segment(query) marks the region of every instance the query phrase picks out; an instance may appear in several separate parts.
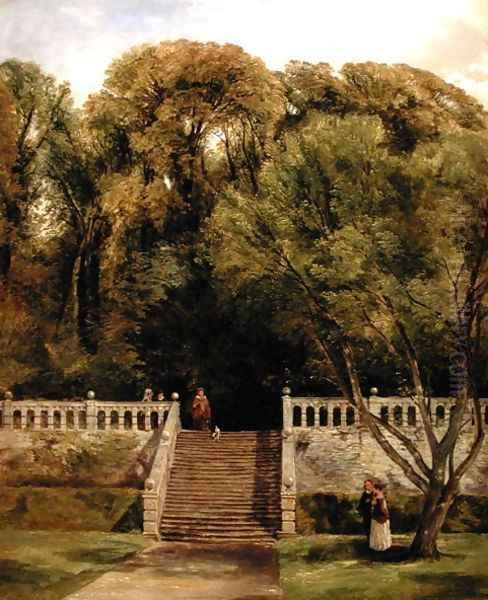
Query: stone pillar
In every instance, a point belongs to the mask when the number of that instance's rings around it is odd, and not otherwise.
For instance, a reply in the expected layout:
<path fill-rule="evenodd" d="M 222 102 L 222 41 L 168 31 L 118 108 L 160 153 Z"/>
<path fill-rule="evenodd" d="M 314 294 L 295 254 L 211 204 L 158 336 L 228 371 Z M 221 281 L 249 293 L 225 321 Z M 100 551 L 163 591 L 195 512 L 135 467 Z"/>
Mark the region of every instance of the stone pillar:
<path fill-rule="evenodd" d="M 340 405 L 341 415 L 341 421 L 340 426 L 341 428 L 345 428 L 347 425 L 347 404 L 342 404 Z"/>
<path fill-rule="evenodd" d="M 307 423 L 307 416 L 306 418 L 307 407 L 302 404 L 301 405 L 301 427 L 306 427 Z"/>
<path fill-rule="evenodd" d="M 87 425 L 87 431 L 93 431 L 97 429 L 97 405 L 93 391 L 93 395 L 92 397 L 88 391 L 89 396 L 87 400 L 85 401 L 85 405 Z"/>
<path fill-rule="evenodd" d="M 146 431 L 150 431 L 151 427 L 151 415 L 150 410 L 146 409 L 145 414 L 145 429 Z"/>
<path fill-rule="evenodd" d="M 318 428 L 319 426 L 320 428 L 320 406 L 314 406 L 314 427 Z"/>
<path fill-rule="evenodd" d="M 284 387 L 282 391 L 283 393 L 282 399 L 283 405 L 283 429 L 289 429 L 293 427 L 293 412 L 291 403 L 291 399 L 290 395 L 291 391 L 289 387 Z"/>
<path fill-rule="evenodd" d="M 292 428 L 283 430 L 282 447 L 282 475 L 281 498 L 282 524 L 280 536 L 288 536 L 296 534 L 296 483 L 295 460 L 295 442 Z"/>
<path fill-rule="evenodd" d="M 13 408 L 12 404 L 13 396 L 11 392 L 7 391 L 5 394 L 5 399 L 3 403 L 3 417 L 4 427 L 7 429 L 13 429 Z"/>
<path fill-rule="evenodd" d="M 21 430 L 23 430 L 27 428 L 27 410 L 25 409 L 21 409 Z"/>
<path fill-rule="evenodd" d="M 137 431 L 138 429 L 138 421 L 137 416 L 138 410 L 136 409 L 131 409 L 132 419 L 132 430 Z"/>
<path fill-rule="evenodd" d="M 48 429 L 54 429 L 54 409 L 50 408 L 48 408 Z"/>
<path fill-rule="evenodd" d="M 64 431 L 67 430 L 66 411 L 66 409 L 62 408 L 61 407 L 59 411 L 60 413 L 60 429 Z"/>
<path fill-rule="evenodd" d="M 111 410 L 107 409 L 106 408 L 105 415 L 105 428 L 106 430 L 110 430 L 111 428 Z"/>

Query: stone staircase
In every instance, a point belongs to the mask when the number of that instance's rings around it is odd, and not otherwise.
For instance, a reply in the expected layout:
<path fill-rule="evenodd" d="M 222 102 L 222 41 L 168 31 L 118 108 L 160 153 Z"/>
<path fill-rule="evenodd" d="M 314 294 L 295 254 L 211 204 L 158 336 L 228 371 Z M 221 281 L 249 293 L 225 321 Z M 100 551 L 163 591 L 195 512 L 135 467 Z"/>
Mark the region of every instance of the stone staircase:
<path fill-rule="evenodd" d="M 183 430 L 179 432 L 163 512 L 160 531 L 162 539 L 198 542 L 227 542 L 270 543 L 281 526 L 281 432 L 223 432 L 220 441 L 214 441 L 208 432 Z"/>

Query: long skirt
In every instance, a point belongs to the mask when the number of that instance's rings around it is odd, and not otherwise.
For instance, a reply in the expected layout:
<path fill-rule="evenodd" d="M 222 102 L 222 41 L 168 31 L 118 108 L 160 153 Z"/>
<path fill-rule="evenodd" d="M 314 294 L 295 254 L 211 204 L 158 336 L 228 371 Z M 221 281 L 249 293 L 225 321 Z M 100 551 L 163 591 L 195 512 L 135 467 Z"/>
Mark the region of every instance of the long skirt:
<path fill-rule="evenodd" d="M 374 550 L 379 551 L 384 551 L 391 547 L 392 543 L 391 533 L 390 528 L 390 521 L 388 520 L 384 523 L 380 523 L 374 519 L 373 519 L 371 523 L 371 530 L 369 540 L 369 547 Z"/>

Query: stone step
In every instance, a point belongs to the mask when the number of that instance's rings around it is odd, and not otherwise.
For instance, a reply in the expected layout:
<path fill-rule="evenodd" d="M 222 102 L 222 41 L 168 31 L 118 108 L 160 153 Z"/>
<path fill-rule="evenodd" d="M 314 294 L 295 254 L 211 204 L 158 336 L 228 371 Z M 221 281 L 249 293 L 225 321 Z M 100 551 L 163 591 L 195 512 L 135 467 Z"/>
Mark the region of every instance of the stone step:
<path fill-rule="evenodd" d="M 238 431 L 227 431 L 221 430 L 221 438 L 225 438 L 225 437 L 237 439 L 249 438 L 258 439 L 266 439 L 281 438 L 281 431 L 277 430 L 252 431 L 248 430 Z M 182 437 L 189 438 L 199 438 L 203 439 L 210 438 L 212 432 L 206 431 L 183 429 L 179 433 Z"/>
<path fill-rule="evenodd" d="M 259 454 L 255 454 L 247 456 L 240 453 L 238 454 L 233 452 L 226 455 L 222 453 L 215 453 L 215 455 L 208 453 L 204 453 L 205 463 L 203 463 L 201 459 L 195 459 L 195 455 L 191 453 L 186 454 L 177 450 L 174 460 L 183 464 L 191 466 L 194 465 L 201 465 L 210 463 L 228 463 L 233 465 L 236 464 L 247 464 L 264 463 L 275 464 L 280 457 L 280 453 L 276 453 L 272 455 L 266 456 Z"/>
<path fill-rule="evenodd" d="M 277 528 L 271 526 L 267 527 L 258 523 L 250 524 L 236 524 L 238 523 L 216 525 L 210 524 L 205 524 L 197 525 L 194 523 L 177 523 L 167 522 L 163 519 L 161 525 L 161 531 L 170 531 L 193 535 L 200 534 L 214 535 L 219 536 L 219 534 L 223 536 L 249 535 L 253 536 L 263 534 L 273 535 Z"/>
<path fill-rule="evenodd" d="M 171 468 L 176 472 L 184 471 L 187 472 L 205 472 L 210 474 L 216 471 L 219 472 L 235 471 L 242 472 L 250 472 L 252 473 L 261 471 L 277 473 L 281 471 L 281 464 L 277 464 L 278 461 L 261 461 L 257 462 L 253 461 L 248 461 L 230 462 L 218 460 L 214 461 L 208 461 L 203 465 L 192 464 L 181 460 L 175 460 Z"/>
<path fill-rule="evenodd" d="M 219 485 L 211 483 L 207 481 L 195 482 L 182 481 L 173 479 L 168 486 L 167 493 L 180 492 L 184 494 L 188 498 L 191 493 L 197 497 L 202 495 L 219 498 L 220 497 L 234 497 L 239 498 L 253 496 L 253 497 L 262 496 L 279 496 L 281 493 L 281 487 L 280 482 L 255 482 L 248 484 L 236 483 L 232 485 L 225 484 Z"/>
<path fill-rule="evenodd" d="M 278 478 L 275 473 L 250 473 L 246 472 L 240 473 L 230 471 L 226 473 L 211 474 L 204 472 L 174 472 L 174 480 L 181 482 L 205 482 L 208 486 L 225 485 L 234 486 L 234 485 L 259 483 L 260 484 L 274 484 L 278 483 Z"/>
<path fill-rule="evenodd" d="M 265 546 L 271 546 L 275 545 L 276 541 L 274 537 L 267 534 L 263 534 L 252 536 L 247 535 L 245 536 L 232 536 L 228 535 L 224 536 L 220 535 L 219 536 L 196 534 L 187 534 L 179 532 L 161 531 L 161 535 L 164 540 L 182 542 L 204 544 L 220 544 L 224 543 L 229 544 L 249 544 Z"/>
<path fill-rule="evenodd" d="M 191 518 L 199 518 L 212 520 L 232 518 L 256 519 L 265 518 L 273 518 L 282 516 L 280 508 L 254 510 L 249 508 L 231 508 L 219 507 L 213 508 L 208 506 L 184 507 L 174 506 L 165 506 L 164 517 L 187 516 Z"/>
<path fill-rule="evenodd" d="M 225 531 L 240 531 L 250 529 L 259 529 L 263 528 L 267 531 L 272 531 L 279 527 L 280 521 L 278 518 L 256 519 L 229 518 L 217 520 L 202 519 L 201 517 L 192 518 L 184 516 L 165 516 L 160 524 L 164 527 L 186 527 L 195 531 L 203 530 L 208 531 L 214 530 Z"/>
<path fill-rule="evenodd" d="M 277 485 L 275 490 L 259 489 L 251 488 L 243 490 L 243 489 L 224 488 L 220 489 L 210 488 L 205 489 L 195 488 L 189 489 L 187 486 L 174 481 L 169 484 L 166 498 L 174 497 L 184 501 L 188 500 L 192 497 L 196 499 L 201 498 L 207 498 L 214 501 L 223 500 L 237 500 L 241 499 L 252 500 L 264 500 L 268 498 L 279 498 L 281 495 L 281 487 Z"/>
<path fill-rule="evenodd" d="M 164 505 L 164 510 L 176 510 L 180 507 L 183 506 L 189 510 L 215 510 L 230 511 L 238 510 L 247 511 L 260 511 L 281 510 L 281 503 L 279 497 L 274 501 L 267 498 L 260 500 L 256 500 L 253 498 L 247 499 L 229 498 L 222 498 L 218 503 L 216 498 L 205 498 L 195 499 L 197 498 L 188 499 L 168 496 Z"/>
<path fill-rule="evenodd" d="M 200 456 L 210 457 L 219 457 L 242 458 L 249 459 L 257 457 L 268 458 L 273 461 L 281 451 L 281 446 L 274 448 L 257 448 L 241 447 L 233 445 L 228 447 L 219 446 L 218 448 L 216 447 L 205 448 L 200 445 L 191 446 L 176 444 L 176 450 L 179 455 L 185 455 L 194 460 L 198 460 Z"/>
<path fill-rule="evenodd" d="M 255 516 L 251 514 L 245 515 L 240 514 L 232 515 L 215 515 L 211 516 L 207 515 L 203 516 L 194 514 L 174 513 L 165 513 L 162 520 L 163 523 L 181 523 L 190 526 L 192 525 L 206 527 L 226 527 L 255 525 L 260 526 L 267 527 L 276 523 L 278 519 L 274 516 L 261 516 L 259 519 Z"/>

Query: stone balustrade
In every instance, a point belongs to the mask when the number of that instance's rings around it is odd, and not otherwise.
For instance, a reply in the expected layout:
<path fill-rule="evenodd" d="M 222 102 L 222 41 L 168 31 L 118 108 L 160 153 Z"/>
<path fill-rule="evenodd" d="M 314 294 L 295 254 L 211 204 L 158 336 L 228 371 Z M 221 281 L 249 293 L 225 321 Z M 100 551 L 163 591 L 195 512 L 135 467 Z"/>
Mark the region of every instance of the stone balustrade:
<path fill-rule="evenodd" d="M 143 496 L 144 511 L 143 516 L 143 535 L 159 538 L 160 533 L 159 529 L 164 506 L 171 468 L 174 457 L 177 437 L 181 428 L 180 407 L 179 402 L 174 401 L 172 405 L 167 419 L 164 426 L 159 432 L 159 440 L 158 447 L 149 476 L 146 480 Z"/>
<path fill-rule="evenodd" d="M 290 407 L 284 414 L 284 428 L 305 428 L 309 427 L 320 428 L 324 427 L 345 429 L 354 428 L 360 424 L 358 410 L 352 406 L 342 397 L 290 397 Z M 383 397 L 374 394 L 365 400 L 369 410 L 383 420 L 399 427 L 406 428 L 417 428 L 420 424 L 420 416 L 418 407 L 412 398 L 399 396 Z M 450 417 L 450 412 L 455 403 L 453 398 L 433 397 L 430 403 L 430 409 L 432 421 L 435 427 L 442 428 L 448 425 Z M 488 398 L 481 398 L 483 424 L 488 427 Z M 467 427 L 474 425 L 471 406 L 466 410 L 466 423 Z"/>
<path fill-rule="evenodd" d="M 84 400 L 79 401 L 35 399 L 21 400 L 13 400 L 8 393 L 5 398 L 0 404 L 0 428 L 25 431 L 40 430 L 78 430 L 99 431 L 110 430 L 131 431 L 135 430 L 146 431 L 158 429 L 166 421 L 173 402 L 168 401 L 148 402 L 126 402 L 100 401 L 91 396 Z"/>

